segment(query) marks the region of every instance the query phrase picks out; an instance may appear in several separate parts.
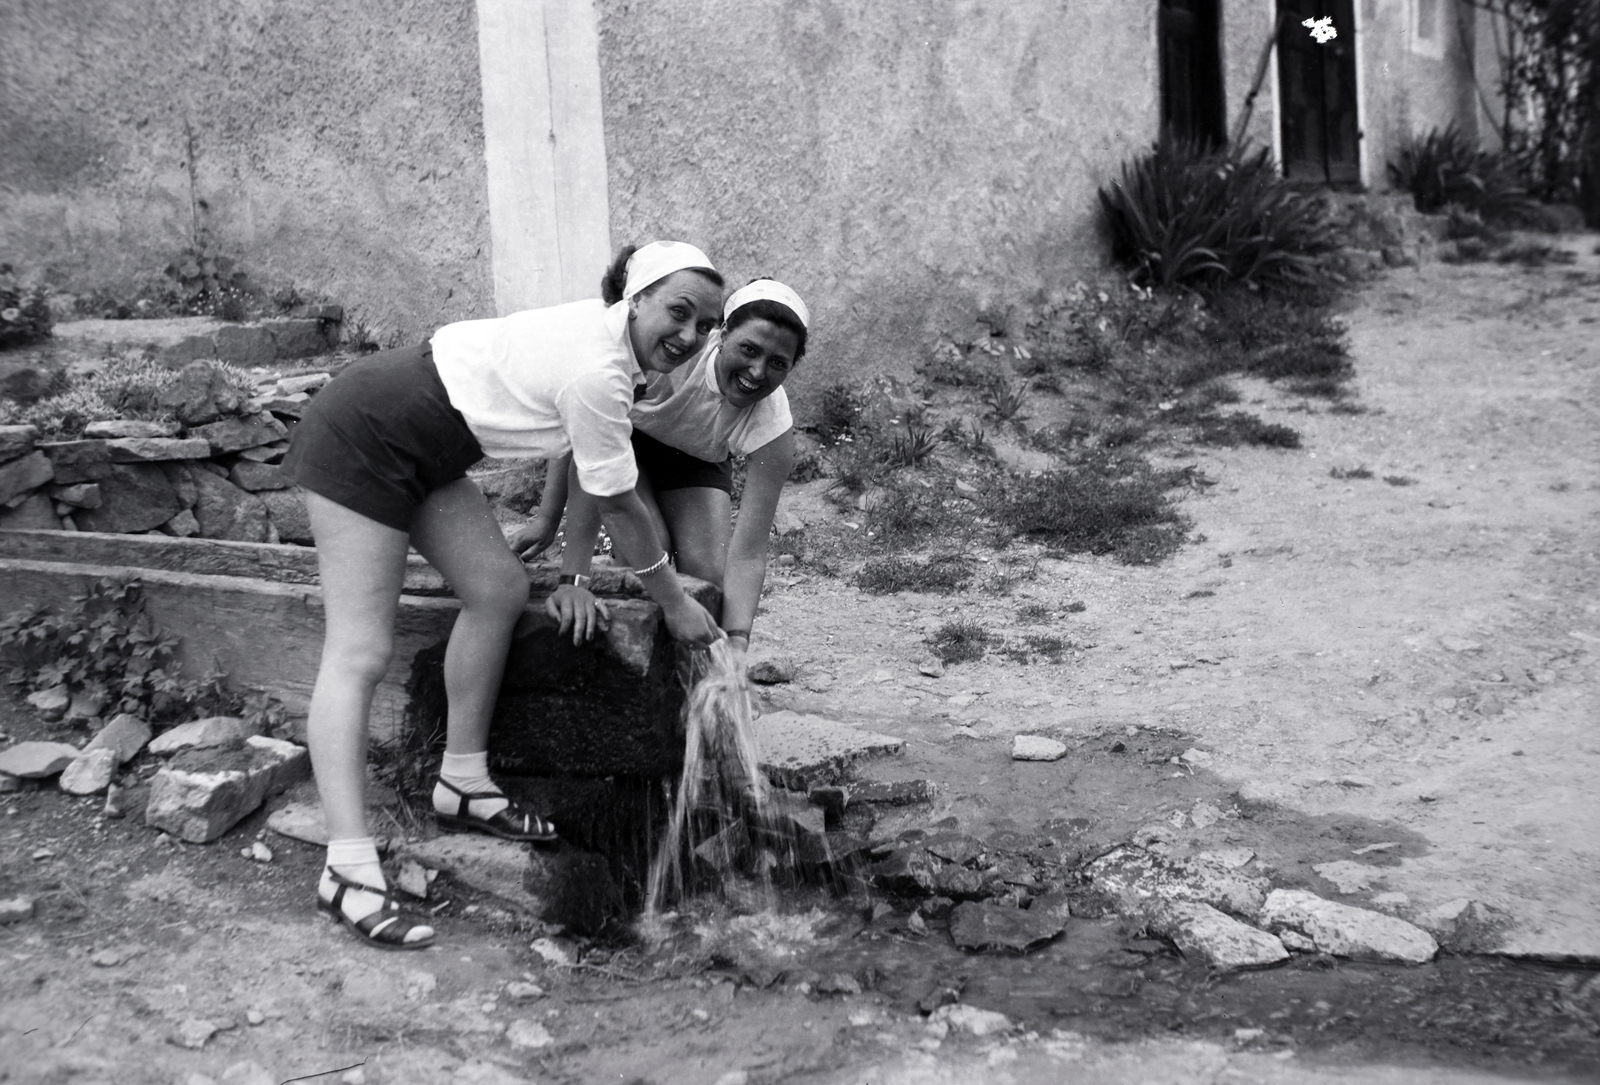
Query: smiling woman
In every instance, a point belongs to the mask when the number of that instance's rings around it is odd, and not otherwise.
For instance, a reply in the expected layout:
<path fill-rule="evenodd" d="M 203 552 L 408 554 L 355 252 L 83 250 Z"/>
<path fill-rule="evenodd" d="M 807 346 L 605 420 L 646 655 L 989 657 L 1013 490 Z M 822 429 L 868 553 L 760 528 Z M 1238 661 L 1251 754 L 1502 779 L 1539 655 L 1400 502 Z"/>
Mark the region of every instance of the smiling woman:
<path fill-rule="evenodd" d="M 528 577 L 466 469 L 480 457 L 572 457 L 574 476 L 679 639 L 704 646 L 721 637 L 712 616 L 684 593 L 657 538 L 655 516 L 640 498 L 629 412 L 644 373 L 668 374 L 700 351 L 721 312 L 722 280 L 702 251 L 682 243 L 658 242 L 623 253 L 605 281 L 607 297 L 444 326 L 427 344 L 375 354 L 347 368 L 318 395 L 298 426 L 282 467 L 303 490 L 317 549 L 326 621 L 325 642 L 308 718 L 308 742 L 330 837 L 318 905 L 378 949 L 417 949 L 433 944 L 433 930 L 401 918 L 366 824 L 364 792 L 368 716 L 374 691 L 388 669 L 408 547 L 413 545 L 449 582 L 462 605 L 443 662 L 448 702 L 446 749 L 433 799 L 439 827 L 525 841 L 553 841 L 557 827 L 503 795 L 487 773 L 487 735 L 511 637 L 528 597 Z"/>
<path fill-rule="evenodd" d="M 771 279 L 757 279 L 727 298 L 722 327 L 696 359 L 650 381 L 647 392 L 632 408 L 633 445 L 640 472 L 638 489 L 655 522 L 659 540 L 676 559 L 680 571 L 717 584 L 723 591 L 722 625 L 738 653 L 747 648 L 765 574 L 768 541 L 779 495 L 795 463 L 793 421 L 782 386 L 804 356 L 810 315 L 795 291 Z M 568 544 L 563 563 L 563 579 L 579 590 L 588 572 L 598 520 L 594 507 L 575 487 L 568 505 Z M 737 525 L 732 520 L 732 456 L 750 457 Z M 580 594 L 579 630 L 588 629 L 582 617 L 592 604 Z"/>

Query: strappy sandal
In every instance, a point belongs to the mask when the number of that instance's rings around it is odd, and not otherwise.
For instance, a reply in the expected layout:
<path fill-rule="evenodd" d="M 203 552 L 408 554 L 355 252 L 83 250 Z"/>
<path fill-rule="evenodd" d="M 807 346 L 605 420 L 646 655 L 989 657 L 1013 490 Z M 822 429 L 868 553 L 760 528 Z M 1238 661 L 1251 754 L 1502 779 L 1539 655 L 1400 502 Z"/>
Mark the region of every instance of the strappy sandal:
<path fill-rule="evenodd" d="M 440 777 L 438 783 L 459 797 L 456 814 L 436 813 L 436 820 L 442 830 L 453 832 L 479 832 L 514 841 L 529 842 L 550 842 L 558 839 L 558 833 L 552 822 L 528 810 L 499 791 L 467 793 Z M 470 802 L 474 801 L 503 800 L 510 804 L 493 815 L 484 818 L 470 814 Z"/>
<path fill-rule="evenodd" d="M 345 877 L 331 867 L 324 870 L 338 886 L 331 900 L 322 900 L 319 891 L 317 903 L 319 909 L 328 913 L 368 944 L 383 950 L 412 950 L 428 948 L 436 943 L 434 937 L 407 942 L 405 937 L 418 925 L 401 916 L 399 903 L 392 893 Z M 345 894 L 349 889 L 381 896 L 385 902 L 378 910 L 359 920 L 352 919 L 342 911 L 342 905 Z"/>

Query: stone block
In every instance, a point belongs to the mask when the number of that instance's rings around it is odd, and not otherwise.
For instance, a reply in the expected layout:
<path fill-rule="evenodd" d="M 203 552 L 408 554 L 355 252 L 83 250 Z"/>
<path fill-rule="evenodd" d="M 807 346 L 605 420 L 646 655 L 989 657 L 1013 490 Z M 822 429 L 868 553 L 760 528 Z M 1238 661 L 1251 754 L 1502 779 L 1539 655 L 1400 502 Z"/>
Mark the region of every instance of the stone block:
<path fill-rule="evenodd" d="M 865 803 L 898 806 L 932 802 L 936 789 L 930 781 L 923 779 L 893 782 L 869 781 L 858 782 L 849 786 L 849 798 L 851 803 Z"/>
<path fill-rule="evenodd" d="M 268 508 L 258 497 L 207 471 L 192 472 L 197 490 L 197 500 L 193 510 L 201 537 L 259 543 L 267 541 L 269 536 Z"/>
<path fill-rule="evenodd" d="M 543 897 L 529 888 L 547 882 L 540 874 L 552 863 L 547 853 L 531 850 L 527 845 L 480 835 L 441 835 L 433 839 L 399 845 L 396 849 L 397 859 L 418 862 L 424 868 L 443 871 L 453 879 L 481 892 L 488 893 L 511 905 L 535 914 L 541 914 L 546 903 Z"/>
<path fill-rule="evenodd" d="M 195 462 L 164 462 L 159 465 L 176 493 L 183 508 L 192 510 L 198 499 L 198 490 L 195 480 Z"/>
<path fill-rule="evenodd" d="M 749 653 L 748 664 L 748 676 L 750 681 L 764 685 L 785 684 L 793 681 L 797 672 L 797 666 L 792 656 L 763 649 L 758 649 Z"/>
<path fill-rule="evenodd" d="M 5 504 L 20 496 L 47 484 L 55 478 L 55 469 L 50 457 L 42 452 L 35 451 L 0 466 L 0 504 Z"/>
<path fill-rule="evenodd" d="M 24 897 L 14 897 L 6 899 L 0 899 L 0 925 L 21 922 L 31 919 L 34 915 L 35 903 L 32 899 Z"/>
<path fill-rule="evenodd" d="M 1023 761 L 1057 761 L 1067 753 L 1067 747 L 1064 743 L 1044 736 L 1019 734 L 1014 737 L 1011 752 L 1012 759 Z"/>
<path fill-rule="evenodd" d="M 54 481 L 60 484 L 96 481 L 108 477 L 111 472 L 111 461 L 109 449 L 103 440 L 77 440 L 75 441 L 41 442 L 35 447 L 48 456 L 53 468 Z"/>
<path fill-rule="evenodd" d="M 1432 936 L 1418 927 L 1392 916 L 1325 900 L 1307 891 L 1275 889 L 1267 897 L 1259 917 L 1263 926 L 1273 930 L 1294 930 L 1311 938 L 1319 951 L 1330 955 L 1362 960 L 1422 963 L 1431 960 L 1439 948 Z"/>
<path fill-rule="evenodd" d="M 110 439 L 133 438 L 168 438 L 177 436 L 181 428 L 177 422 L 125 419 L 114 419 L 88 423 L 83 430 L 85 438 Z"/>
<path fill-rule="evenodd" d="M 172 536 L 185 538 L 195 536 L 200 533 L 199 523 L 191 510 L 185 509 L 160 526 L 161 531 Z"/>
<path fill-rule="evenodd" d="M 80 528 L 87 531 L 118 533 L 132 533 L 150 530 L 169 520 L 182 509 L 182 504 L 174 488 L 161 468 L 153 464 L 112 464 L 101 487 L 103 500 L 99 508 L 82 510 L 75 517 Z"/>
<path fill-rule="evenodd" d="M 774 784 L 791 790 L 804 791 L 813 786 L 839 782 L 847 767 L 865 758 L 898 754 L 903 750 L 904 740 L 821 717 L 784 710 L 766 714 L 756 719 L 753 732 L 762 767 Z"/>
<path fill-rule="evenodd" d="M 275 356 L 280 359 L 293 359 L 309 357 L 324 353 L 329 349 L 329 343 L 323 334 L 321 322 L 317 319 L 291 318 L 266 321 L 262 325 L 272 337 Z"/>
<path fill-rule="evenodd" d="M 258 414 L 249 417 L 233 416 L 190 429 L 190 438 L 204 438 L 209 444 L 211 454 L 220 455 L 269 444 L 284 438 L 287 432 L 283 424 L 269 414 Z"/>
<path fill-rule="evenodd" d="M 86 750 L 65 767 L 58 782 L 61 790 L 69 794 L 82 796 L 96 793 L 108 787 L 118 766 L 117 752 L 108 748 L 86 749 Z"/>
<path fill-rule="evenodd" d="M 58 774 L 79 755 L 80 751 L 68 743 L 45 741 L 25 741 L 0 752 L 0 771 L 13 777 L 38 779 L 47 778 Z"/>
<path fill-rule="evenodd" d="M 206 424 L 238 411 L 245 398 L 214 365 L 201 361 L 195 361 L 184 366 L 176 380 L 161 390 L 158 396 L 158 405 L 172 412 L 184 425 L 191 426 Z"/>
<path fill-rule="evenodd" d="M 102 504 L 103 498 L 102 492 L 98 483 L 79 483 L 70 485 L 50 487 L 49 494 L 55 500 L 74 507 L 88 509 L 97 508 Z"/>
<path fill-rule="evenodd" d="M 1187 902 L 1174 902 L 1155 910 L 1147 923 L 1153 932 L 1171 940 L 1186 957 L 1205 961 L 1216 973 L 1271 966 L 1289 958 L 1289 951 L 1276 936 L 1250 926 L 1206 904 Z"/>
<path fill-rule="evenodd" d="M 283 490 L 291 487 L 295 484 L 279 467 L 242 458 L 230 471 L 230 480 L 241 489 L 252 493 L 268 490 Z"/>
<path fill-rule="evenodd" d="M 267 327 L 259 325 L 223 325 L 215 332 L 216 357 L 239 366 L 269 365 L 277 356 L 272 331 Z"/>
<path fill-rule="evenodd" d="M 219 837 L 260 806 L 265 799 L 303 778 L 310 771 L 307 750 L 295 744 L 255 735 L 234 746 L 186 752 L 158 772 L 152 780 L 145 815 L 146 824 L 193 843 L 206 843 Z"/>
<path fill-rule="evenodd" d="M 1271 885 L 1265 879 L 1207 863 L 1174 864 L 1143 848 L 1126 845 L 1115 848 L 1085 866 L 1082 873 L 1090 888 L 1109 909 L 1126 916 L 1147 917 L 1157 909 L 1171 903 L 1203 903 L 1234 914 L 1256 917 Z"/>
<path fill-rule="evenodd" d="M 113 717 L 108 724 L 97 733 L 84 748 L 84 752 L 97 749 L 110 749 L 115 753 L 119 764 L 129 762 L 152 738 L 152 728 L 139 717 L 129 713 L 122 713 Z"/>
<path fill-rule="evenodd" d="M 331 380 L 331 374 L 324 372 L 319 372 L 283 378 L 277 383 L 277 395 L 287 397 L 302 393 L 308 393 L 319 389 Z"/>
<path fill-rule="evenodd" d="M 952 940 L 961 948 L 975 950 L 1006 950 L 1023 954 L 1043 945 L 1060 935 L 1066 926 L 1066 918 L 1045 911 L 1035 915 L 1033 911 L 986 902 L 969 901 L 956 906 L 950 914 L 950 931 Z"/>
<path fill-rule="evenodd" d="M 107 439 L 112 463 L 140 463 L 189 460 L 205 458 L 211 454 L 210 445 L 204 438 L 146 437 L 135 436 Z"/>
<path fill-rule="evenodd" d="M 149 742 L 150 753 L 161 755 L 177 754 L 189 750 L 201 750 L 236 745 L 261 733 L 260 724 L 236 717 L 219 716 L 192 721 L 171 728 Z"/>
<path fill-rule="evenodd" d="M 35 426 L 24 424 L 0 425 L 0 462 L 11 460 L 31 451 L 38 437 L 38 432 Z"/>
<path fill-rule="evenodd" d="M 281 541 L 308 545 L 313 542 L 309 518 L 303 499 L 297 491 L 292 489 L 262 491 L 257 495 L 267 509 L 271 524 L 276 528 Z"/>
<path fill-rule="evenodd" d="M 35 492 L 22 500 L 13 507 L 0 510 L 0 531 L 33 530 L 61 530 L 63 525 L 55 512 L 55 506 L 50 497 L 42 492 Z"/>

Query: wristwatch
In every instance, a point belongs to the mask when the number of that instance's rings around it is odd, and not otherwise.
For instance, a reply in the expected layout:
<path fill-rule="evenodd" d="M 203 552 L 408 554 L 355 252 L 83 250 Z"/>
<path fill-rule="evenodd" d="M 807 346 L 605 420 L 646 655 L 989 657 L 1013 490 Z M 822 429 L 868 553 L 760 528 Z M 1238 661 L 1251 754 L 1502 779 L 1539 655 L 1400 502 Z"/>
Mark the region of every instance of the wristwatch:
<path fill-rule="evenodd" d="M 581 589 L 587 589 L 592 581 L 592 577 L 587 575 L 579 574 L 561 574 L 558 580 L 558 584 L 563 585 L 572 585 Z"/>

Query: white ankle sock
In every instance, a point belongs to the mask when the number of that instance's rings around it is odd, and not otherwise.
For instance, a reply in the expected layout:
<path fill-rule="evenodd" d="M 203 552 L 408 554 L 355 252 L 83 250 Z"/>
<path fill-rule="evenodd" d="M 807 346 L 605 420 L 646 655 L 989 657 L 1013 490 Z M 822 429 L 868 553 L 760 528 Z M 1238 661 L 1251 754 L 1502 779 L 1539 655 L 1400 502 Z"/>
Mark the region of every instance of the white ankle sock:
<path fill-rule="evenodd" d="M 498 794 L 500 790 L 493 782 L 488 773 L 486 751 L 466 754 L 444 753 L 439 779 L 468 794 L 490 792 Z M 461 796 L 441 784 L 434 789 L 433 798 L 436 812 L 451 815 L 456 814 L 461 804 Z M 474 817 L 490 817 L 507 807 L 509 802 L 503 799 L 475 800 L 468 804 L 468 811 Z"/>

